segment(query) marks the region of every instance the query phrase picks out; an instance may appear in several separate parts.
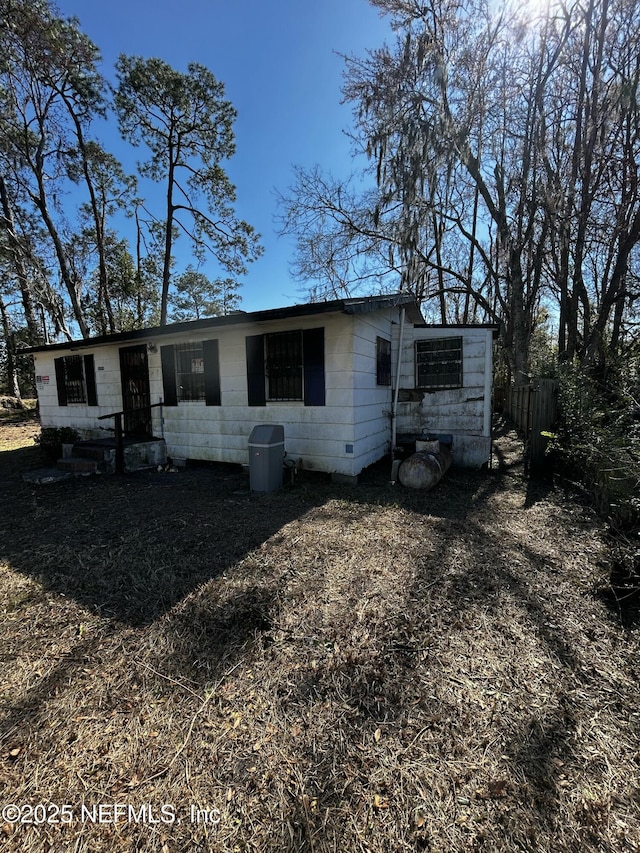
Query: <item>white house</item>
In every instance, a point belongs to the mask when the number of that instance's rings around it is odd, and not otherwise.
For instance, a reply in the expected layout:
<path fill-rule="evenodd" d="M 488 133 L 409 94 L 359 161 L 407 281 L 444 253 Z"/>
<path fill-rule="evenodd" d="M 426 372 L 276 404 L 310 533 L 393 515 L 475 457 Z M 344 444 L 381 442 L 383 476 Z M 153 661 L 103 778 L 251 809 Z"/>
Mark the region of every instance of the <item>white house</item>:
<path fill-rule="evenodd" d="M 484 458 L 469 451 L 471 437 L 488 438 L 492 362 L 489 330 L 483 329 L 477 341 L 474 331 L 427 328 L 413 297 L 402 294 L 330 301 L 249 313 L 239 312 L 225 316 L 27 349 L 34 357 L 42 428 L 71 426 L 85 438 L 107 437 L 115 420 L 103 417 L 124 411 L 124 431 L 130 435 L 163 437 L 170 457 L 246 464 L 250 432 L 257 424 L 283 424 L 287 454 L 300 460 L 304 468 L 352 478 L 389 452 L 394 433 L 434 431 L 454 433 L 454 461 L 458 435 L 464 436 L 462 464 L 480 464 L 488 458 L 488 444 L 482 443 Z M 427 377 L 421 339 L 463 339 L 455 351 L 465 367 L 447 386 L 463 381 L 455 406 L 450 402 L 453 391 L 430 387 L 419 400 L 412 397 L 418 381 Z M 451 361 L 435 349 L 431 356 L 436 370 Z M 401 330 L 400 384 L 395 391 Z M 428 400 L 442 415 L 428 413 Z"/>

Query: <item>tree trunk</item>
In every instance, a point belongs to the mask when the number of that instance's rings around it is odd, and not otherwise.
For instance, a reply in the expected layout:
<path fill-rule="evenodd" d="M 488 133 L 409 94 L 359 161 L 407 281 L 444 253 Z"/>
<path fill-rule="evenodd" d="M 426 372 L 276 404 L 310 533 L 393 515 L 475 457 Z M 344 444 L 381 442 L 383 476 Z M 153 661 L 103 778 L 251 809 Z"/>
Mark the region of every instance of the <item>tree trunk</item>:
<path fill-rule="evenodd" d="M 511 358 L 515 384 L 528 381 L 529 341 L 530 337 L 529 332 L 530 325 L 525 308 L 524 297 L 524 284 L 519 251 L 514 250 L 510 257 L 508 274 L 510 289 L 510 322 L 512 333 L 512 343 Z"/>
<path fill-rule="evenodd" d="M 160 325 L 163 326 L 167 324 L 168 302 L 168 296 L 170 284 L 171 260 L 173 230 L 173 217 L 174 213 L 173 198 L 173 191 L 175 167 L 174 158 L 174 149 L 172 144 L 169 144 L 169 167 L 167 189 L 167 207 L 165 231 L 165 240 L 163 270 L 161 302 L 161 312 Z"/>
<path fill-rule="evenodd" d="M 0 295 L 0 321 L 5 342 L 6 356 L 6 377 L 8 394 L 11 396 L 21 400 L 21 395 L 19 386 L 16 359 L 16 352 L 14 336 L 11 330 L 7 310 L 4 302 Z"/>
<path fill-rule="evenodd" d="M 44 183 L 39 175 L 40 195 L 31 194 L 32 199 L 39 210 L 52 240 L 59 266 L 61 277 L 69 295 L 75 318 L 83 338 L 88 338 L 90 334 L 89 330 L 80 301 L 76 286 L 71 275 L 61 240 L 54 223 L 49 212 L 44 191 Z"/>
<path fill-rule="evenodd" d="M 12 256 L 14 269 L 20 290 L 29 343 L 35 345 L 40 341 L 41 337 L 36 316 L 32 289 L 23 259 L 23 247 L 17 233 L 13 211 L 9 198 L 4 178 L 0 175 L 0 202 L 2 210 L 3 224 Z"/>
<path fill-rule="evenodd" d="M 599 310 L 595 321 L 592 325 L 589 336 L 585 342 L 583 363 L 590 368 L 595 365 L 597 356 L 602 346 L 603 339 L 612 311 L 619 301 L 625 299 L 625 285 L 629 259 L 632 249 L 640 240 L 640 210 L 638 210 L 627 234 L 621 241 L 613 271 L 606 291 L 602 298 Z"/>
<path fill-rule="evenodd" d="M 78 145 L 82 159 L 82 169 L 90 200 L 95 230 L 96 246 L 98 254 L 98 314 L 103 319 L 103 311 L 106 312 L 107 322 L 101 331 L 115 332 L 115 322 L 108 290 L 108 281 L 105 251 L 105 229 L 104 216 L 99 206 L 89 166 L 87 153 L 82 126 L 72 106 L 65 97 L 64 99 L 74 124 Z"/>

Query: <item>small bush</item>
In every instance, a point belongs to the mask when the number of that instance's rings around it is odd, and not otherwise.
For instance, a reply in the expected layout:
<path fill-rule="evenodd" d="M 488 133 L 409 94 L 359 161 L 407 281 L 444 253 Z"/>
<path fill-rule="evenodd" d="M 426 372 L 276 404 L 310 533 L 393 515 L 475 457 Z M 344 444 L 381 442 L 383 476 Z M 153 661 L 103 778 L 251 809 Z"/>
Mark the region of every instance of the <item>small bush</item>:
<path fill-rule="evenodd" d="M 80 439 L 79 433 L 73 429 L 66 426 L 61 428 L 46 428 L 42 429 L 40 435 L 35 437 L 35 443 L 41 447 L 45 454 L 51 458 L 58 459 L 62 454 L 62 445 L 69 443 L 73 444 Z"/>
<path fill-rule="evenodd" d="M 596 509 L 617 528 L 635 527 L 640 521 L 640 409 L 638 405 L 638 390 L 628 377 L 603 386 L 578 367 L 564 365 L 559 374 L 559 396 L 560 424 L 551 448 L 555 466 L 581 483 L 591 493 Z"/>

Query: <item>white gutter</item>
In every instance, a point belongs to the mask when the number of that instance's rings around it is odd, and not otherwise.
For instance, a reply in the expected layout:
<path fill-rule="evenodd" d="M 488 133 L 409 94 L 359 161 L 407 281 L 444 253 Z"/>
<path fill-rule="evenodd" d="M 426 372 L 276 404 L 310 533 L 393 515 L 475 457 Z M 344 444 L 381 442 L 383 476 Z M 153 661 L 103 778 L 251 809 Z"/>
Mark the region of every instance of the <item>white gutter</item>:
<path fill-rule="evenodd" d="M 397 434 L 397 410 L 399 394 L 399 390 L 403 344 L 404 329 L 406 310 L 403 306 L 401 312 L 399 340 L 397 358 L 396 382 L 394 391 L 391 415 L 391 428 L 392 432 L 391 439 L 391 445 L 392 461 L 395 450 Z"/>

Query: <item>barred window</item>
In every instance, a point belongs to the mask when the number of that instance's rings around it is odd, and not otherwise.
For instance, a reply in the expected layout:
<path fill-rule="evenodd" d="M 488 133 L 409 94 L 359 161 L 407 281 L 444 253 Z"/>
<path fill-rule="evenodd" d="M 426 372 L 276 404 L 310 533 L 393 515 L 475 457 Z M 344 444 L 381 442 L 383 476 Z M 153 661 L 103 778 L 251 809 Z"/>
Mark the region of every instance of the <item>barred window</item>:
<path fill-rule="evenodd" d="M 267 402 L 280 401 L 301 401 L 306 406 L 324 406 L 326 402 L 325 373 L 325 350 L 324 327 L 246 336 L 247 400 L 249 406 L 264 406 Z"/>
<path fill-rule="evenodd" d="M 89 406 L 98 406 L 95 372 L 94 358 L 93 354 L 63 356 L 55 359 L 54 364 L 58 402 L 61 407 L 70 404 L 85 404 Z"/>
<path fill-rule="evenodd" d="M 391 341 L 378 337 L 377 336 L 376 345 L 377 384 L 383 386 L 391 386 Z"/>
<path fill-rule="evenodd" d="M 183 401 L 194 401 L 205 400 L 205 376 L 203 347 L 201 342 L 195 342 L 175 345 L 175 350 L 178 400 Z"/>
<path fill-rule="evenodd" d="M 449 389 L 462 387 L 463 375 L 462 337 L 448 337 L 416 341 L 416 387 L 424 389 Z"/>
<path fill-rule="evenodd" d="M 207 406 L 221 406 L 220 361 L 218 339 L 208 339 L 203 341 L 161 346 L 160 350 L 164 399 L 165 406 L 176 406 L 181 402 L 204 401 Z"/>
<path fill-rule="evenodd" d="M 68 403 L 82 403 L 86 402 L 86 396 L 83 366 L 83 360 L 81 355 L 72 355 L 63 358 L 64 370 L 64 382 L 66 390 L 66 398 Z"/>
<path fill-rule="evenodd" d="M 273 401 L 303 400 L 303 356 L 302 331 L 292 331 L 269 334 L 265 335 L 265 347 L 266 369 L 268 384 L 267 399 Z"/>

